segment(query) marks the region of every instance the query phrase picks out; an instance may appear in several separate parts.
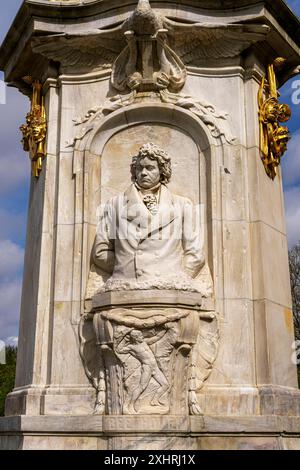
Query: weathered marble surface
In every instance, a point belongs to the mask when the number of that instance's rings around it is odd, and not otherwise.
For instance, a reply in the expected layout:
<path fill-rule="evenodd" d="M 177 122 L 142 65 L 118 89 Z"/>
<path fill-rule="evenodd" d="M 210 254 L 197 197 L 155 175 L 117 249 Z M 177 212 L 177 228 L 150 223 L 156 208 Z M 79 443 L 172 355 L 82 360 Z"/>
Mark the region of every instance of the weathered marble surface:
<path fill-rule="evenodd" d="M 19 418 L 0 418 L 0 424 L 2 432 L 0 436 L 0 449 L 55 450 L 228 450 L 300 450 L 299 429 L 299 418 L 292 418 L 279 416 L 225 417 L 210 415 L 201 417 L 171 416 L 85 416 L 78 417 L 46 416 L 35 417 L 23 416 Z M 9 428 L 11 436 L 4 436 Z M 64 439 L 60 436 L 64 432 Z"/>
<path fill-rule="evenodd" d="M 148 432 L 174 432 L 166 446 L 183 446 L 197 448 L 287 448 L 299 448 L 299 396 L 295 368 L 290 359 L 293 338 L 290 291 L 288 280 L 287 248 L 281 175 L 273 182 L 266 177 L 259 155 L 257 96 L 259 81 L 269 60 L 269 50 L 289 56 L 291 69 L 299 62 L 299 39 L 296 35 L 297 22 L 281 1 L 202 2 L 187 0 L 178 4 L 161 0 L 154 2 L 161 13 L 181 21 L 206 22 L 267 22 L 274 31 L 259 47 L 260 57 L 255 48 L 246 50 L 242 57 L 212 61 L 188 67 L 185 85 L 180 93 L 188 102 L 212 104 L 218 113 L 228 113 L 226 124 L 236 140 L 230 143 L 221 135 L 214 137 L 196 106 L 185 108 L 173 102 L 163 104 L 160 97 L 147 94 L 127 102 L 117 101 L 119 108 L 103 114 L 85 135 L 75 122 L 93 108 L 104 104 L 111 106 L 110 69 L 63 75 L 40 56 L 32 55 L 29 38 L 32 33 L 84 31 L 111 26 L 126 19 L 136 3 L 112 0 L 107 10 L 107 2 L 85 2 L 81 9 L 82 21 L 78 20 L 77 2 L 58 14 L 59 3 L 40 0 L 25 3 L 1 51 L 0 65 L 9 81 L 24 89 L 19 78 L 31 72 L 38 73 L 46 81 L 44 89 L 48 120 L 47 158 L 40 180 L 32 181 L 21 319 L 16 389 L 7 399 L 6 412 L 10 417 L 0 420 L 1 446 L 5 448 L 110 448 L 136 445 L 126 437 L 113 434 L 122 427 L 132 429 L 140 436 Z M 172 417 L 147 418 L 147 429 L 137 420 L 120 422 L 112 417 L 91 416 L 96 393 L 88 383 L 79 353 L 78 326 L 81 315 L 91 307 L 85 304 L 90 265 L 90 257 L 96 229 L 96 209 L 100 203 L 125 188 L 128 180 L 128 157 L 147 139 L 165 145 L 175 160 L 172 191 L 205 205 L 205 236 L 208 262 L 213 278 L 216 310 L 219 314 L 222 340 L 214 369 L 197 399 L 205 416 L 186 421 L 186 417 L 171 425 Z M 176 441 L 177 430 L 189 436 L 182 442 Z M 156 435 L 153 446 L 160 446 Z M 81 130 L 84 136 L 75 140 Z"/>

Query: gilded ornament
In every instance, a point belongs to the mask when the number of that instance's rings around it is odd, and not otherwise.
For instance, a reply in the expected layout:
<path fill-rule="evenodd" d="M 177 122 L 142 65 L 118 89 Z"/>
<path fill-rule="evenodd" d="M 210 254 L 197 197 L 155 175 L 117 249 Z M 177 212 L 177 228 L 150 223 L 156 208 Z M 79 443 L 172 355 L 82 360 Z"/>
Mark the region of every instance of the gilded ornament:
<path fill-rule="evenodd" d="M 24 150 L 28 152 L 32 163 L 32 175 L 37 178 L 38 178 L 42 169 L 42 162 L 46 155 L 45 145 L 47 128 L 46 115 L 44 103 L 44 98 L 42 95 L 42 85 L 39 81 L 34 80 L 30 77 L 26 77 L 23 79 L 32 85 L 31 109 L 26 118 L 26 124 L 21 126 L 20 129 L 23 135 L 22 141 Z"/>
<path fill-rule="evenodd" d="M 277 173 L 277 168 L 280 164 L 281 158 L 287 150 L 287 145 L 290 138 L 289 129 L 285 126 L 281 126 L 280 124 L 288 121 L 291 116 L 291 110 L 288 105 L 279 103 L 278 99 L 280 95 L 277 89 L 277 84 L 275 70 L 281 70 L 286 60 L 282 58 L 277 58 L 272 64 L 268 66 L 267 76 L 263 77 L 260 87 L 258 96 L 260 131 L 260 144 L 261 156 L 266 172 L 273 181 Z"/>

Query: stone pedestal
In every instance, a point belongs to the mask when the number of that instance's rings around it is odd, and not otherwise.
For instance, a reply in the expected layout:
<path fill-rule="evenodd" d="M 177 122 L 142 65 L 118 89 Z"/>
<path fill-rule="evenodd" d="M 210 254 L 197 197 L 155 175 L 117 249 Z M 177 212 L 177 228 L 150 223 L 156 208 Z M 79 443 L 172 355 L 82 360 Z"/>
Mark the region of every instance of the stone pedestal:
<path fill-rule="evenodd" d="M 246 417 L 230 416 L 224 417 L 207 415 L 195 417 L 177 416 L 97 416 L 88 415 L 79 417 L 71 416 L 24 416 L 0 418 L 2 434 L 1 439 L 1 449 L 16 450 L 16 449 L 35 450 L 178 450 L 299 450 L 299 418 L 283 416 L 258 416 Z"/>
<path fill-rule="evenodd" d="M 281 169 L 273 181 L 267 174 L 261 160 L 257 96 L 269 64 L 280 55 L 289 59 L 277 77 L 279 86 L 292 75 L 299 64 L 298 22 L 282 0 L 203 1 L 187 0 L 178 2 L 163 0 L 151 1 L 153 9 L 141 31 L 137 1 L 65 1 L 31 0 L 25 1 L 1 49 L 0 67 L 5 71 L 6 80 L 30 96 L 31 88 L 23 77 L 30 75 L 42 84 L 47 123 L 46 154 L 31 183 L 16 383 L 6 402 L 6 417 L 0 419 L 0 448 L 51 449 L 300 449 L 300 397 L 295 366 L 292 362 L 293 329 Z M 143 295 L 142 309 L 196 311 L 200 323 L 202 312 L 213 312 L 218 321 L 219 341 L 209 372 L 192 392 L 201 414 L 193 415 L 188 404 L 171 409 L 167 403 L 161 415 L 153 414 L 144 403 L 130 414 L 102 405 L 101 393 L 108 383 L 107 375 L 95 375 L 97 346 L 108 344 L 106 355 L 110 354 L 110 326 L 97 337 L 97 316 L 108 310 L 107 323 L 120 307 L 113 296 L 103 291 L 108 276 L 93 265 L 92 256 L 100 205 L 125 191 L 129 183 L 131 158 L 145 142 L 153 142 L 171 155 L 173 172 L 168 190 L 201 208 L 201 225 L 205 263 L 198 277 L 202 298 L 195 310 L 190 291 L 182 301 L 182 295 L 152 292 L 147 307 L 147 293 Z M 184 400 L 188 400 L 189 384 L 174 371 L 170 380 L 180 388 L 184 385 Z M 122 310 L 132 309 L 132 293 L 123 292 Z M 181 354 L 179 372 L 186 371 L 191 356 Z M 175 350 L 180 349 L 178 330 Z M 217 23 L 216 28 L 207 28 L 207 23 Z M 209 327 L 204 336 L 210 338 Z M 140 9 L 148 2 L 139 2 Z"/>
<path fill-rule="evenodd" d="M 211 371 L 216 358 L 219 344 L 219 322 L 211 299 L 202 299 L 198 293 L 169 290 L 133 290 L 102 293 L 94 296 L 93 303 L 93 312 L 82 318 L 80 325 L 81 354 L 87 375 L 96 383 L 97 395 L 94 413 L 114 415 L 165 415 L 180 416 L 202 414 L 196 395 Z M 94 335 L 90 333 L 92 320 Z"/>

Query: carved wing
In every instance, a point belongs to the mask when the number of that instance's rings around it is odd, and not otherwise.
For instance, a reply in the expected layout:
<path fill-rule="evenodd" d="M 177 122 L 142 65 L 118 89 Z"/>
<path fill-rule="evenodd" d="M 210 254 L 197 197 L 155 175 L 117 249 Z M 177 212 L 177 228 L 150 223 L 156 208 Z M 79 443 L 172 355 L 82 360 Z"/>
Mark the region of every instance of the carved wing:
<path fill-rule="evenodd" d="M 123 32 L 122 26 L 117 27 L 106 31 L 98 30 L 75 34 L 56 34 L 33 38 L 32 43 L 32 48 L 34 52 L 41 54 L 52 60 L 59 62 L 64 66 L 78 67 L 82 68 L 95 66 L 108 65 L 112 64 L 120 53 L 126 46 L 126 41 Z"/>
<path fill-rule="evenodd" d="M 168 31 L 168 42 L 170 47 L 174 49 L 186 65 L 196 62 L 200 59 L 216 59 L 222 57 L 234 57 L 238 55 L 252 44 L 264 40 L 270 29 L 267 25 L 247 24 L 231 24 L 201 23 L 189 24 L 179 23 L 169 19 L 165 19 L 164 26 Z"/>

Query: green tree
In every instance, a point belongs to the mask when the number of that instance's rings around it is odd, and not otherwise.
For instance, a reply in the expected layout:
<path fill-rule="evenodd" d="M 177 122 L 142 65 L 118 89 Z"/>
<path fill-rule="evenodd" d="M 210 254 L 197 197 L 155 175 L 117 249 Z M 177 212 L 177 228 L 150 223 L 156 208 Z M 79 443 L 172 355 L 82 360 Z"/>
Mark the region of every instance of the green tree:
<path fill-rule="evenodd" d="M 289 263 L 290 271 L 291 287 L 293 306 L 293 312 L 295 331 L 295 336 L 297 340 L 300 340 L 300 242 L 294 248 L 289 251 Z"/>
<path fill-rule="evenodd" d="M 289 265 L 290 271 L 291 289 L 293 305 L 293 316 L 295 332 L 295 337 L 296 341 L 300 341 L 300 241 L 296 246 L 289 251 Z M 300 364 L 298 364 L 298 376 L 299 388 L 300 386 Z"/>
<path fill-rule="evenodd" d="M 0 364 L 0 416 L 4 416 L 5 406 L 5 401 L 7 394 L 11 392 L 14 387 L 16 366 L 17 348 L 10 346 L 6 347 L 6 364 Z"/>

